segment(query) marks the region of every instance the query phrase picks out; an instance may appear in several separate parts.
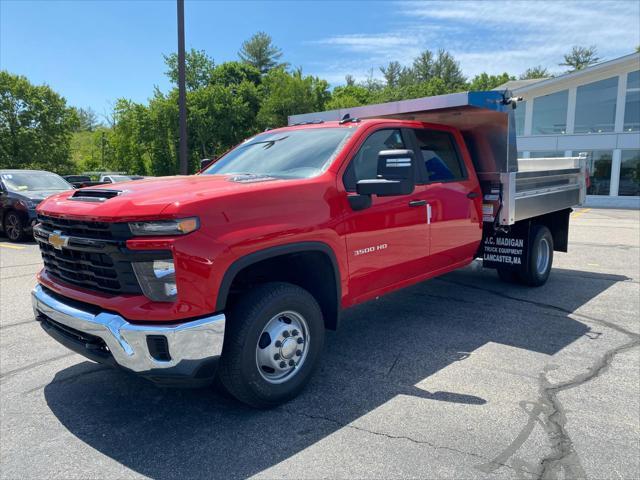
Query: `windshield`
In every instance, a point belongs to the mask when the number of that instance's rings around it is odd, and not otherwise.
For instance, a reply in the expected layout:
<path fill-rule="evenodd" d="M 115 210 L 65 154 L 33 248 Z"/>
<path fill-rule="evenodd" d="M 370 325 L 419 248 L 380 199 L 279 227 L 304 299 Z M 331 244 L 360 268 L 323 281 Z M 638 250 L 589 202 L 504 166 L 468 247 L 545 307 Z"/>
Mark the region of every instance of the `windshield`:
<path fill-rule="evenodd" d="M 352 134 L 353 129 L 343 128 L 317 128 L 265 133 L 253 137 L 229 152 L 201 173 L 209 175 L 216 174 L 251 174 L 264 175 L 279 178 L 309 178 L 319 175 L 330 163 L 341 147 Z"/>
<path fill-rule="evenodd" d="M 113 182 L 117 182 L 130 181 L 131 179 L 130 177 L 121 175 L 112 175 L 106 178 L 110 178 Z"/>
<path fill-rule="evenodd" d="M 29 191 L 40 191 L 71 190 L 73 187 L 62 178 L 54 173 L 44 172 L 23 171 L 23 172 L 0 173 L 0 176 L 7 189 L 14 192 Z"/>

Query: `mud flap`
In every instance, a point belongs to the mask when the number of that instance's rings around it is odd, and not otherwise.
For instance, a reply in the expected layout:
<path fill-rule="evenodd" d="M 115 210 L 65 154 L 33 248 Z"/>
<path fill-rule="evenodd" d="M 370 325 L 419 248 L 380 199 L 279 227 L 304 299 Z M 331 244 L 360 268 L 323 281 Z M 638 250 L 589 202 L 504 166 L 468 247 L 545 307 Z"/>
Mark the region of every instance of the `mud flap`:
<path fill-rule="evenodd" d="M 495 231 L 492 224 L 485 224 L 483 231 L 483 238 L 481 246 L 481 256 L 483 260 L 483 267 L 488 268 L 498 268 L 516 271 L 524 273 L 528 270 L 530 255 L 530 221 L 524 221 L 517 223 L 509 228 L 509 232 Z"/>

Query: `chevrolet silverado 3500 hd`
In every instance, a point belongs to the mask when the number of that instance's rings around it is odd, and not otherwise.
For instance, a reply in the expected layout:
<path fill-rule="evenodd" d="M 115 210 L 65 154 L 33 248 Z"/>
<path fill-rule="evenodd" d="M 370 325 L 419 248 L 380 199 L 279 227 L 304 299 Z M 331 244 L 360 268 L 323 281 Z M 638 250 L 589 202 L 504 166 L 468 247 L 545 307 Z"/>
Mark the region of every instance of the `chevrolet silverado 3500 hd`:
<path fill-rule="evenodd" d="M 272 406 L 292 398 L 305 386 L 319 360 L 325 329 L 337 329 L 342 309 L 464 266 L 479 257 L 504 280 L 539 287 L 550 275 L 554 251 L 566 251 L 570 208 L 583 202 L 586 187 L 585 169 L 581 158 L 517 161 L 513 113 L 516 101 L 508 92 L 471 92 L 291 117 L 289 126 L 258 134 L 231 150 L 197 175 L 170 177 L 85 188 L 56 195 L 40 203 L 35 234 L 45 264 L 32 295 L 35 315 L 45 331 L 65 346 L 95 361 L 117 366 L 163 384 L 203 384 L 218 375 L 221 384 L 240 401 L 258 407 Z"/>

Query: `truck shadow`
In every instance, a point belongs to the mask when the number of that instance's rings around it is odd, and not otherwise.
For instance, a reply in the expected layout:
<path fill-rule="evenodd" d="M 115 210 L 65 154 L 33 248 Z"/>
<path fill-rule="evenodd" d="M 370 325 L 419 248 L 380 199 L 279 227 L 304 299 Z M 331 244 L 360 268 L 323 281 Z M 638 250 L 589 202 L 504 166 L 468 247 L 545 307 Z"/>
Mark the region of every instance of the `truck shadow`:
<path fill-rule="evenodd" d="M 247 408 L 209 389 L 191 390 L 160 389 L 142 379 L 99 365 L 83 362 L 60 372 L 45 388 L 45 398 L 52 412 L 70 432 L 90 446 L 136 472 L 154 478 L 242 478 L 261 472 L 300 452 L 399 395 L 412 395 L 428 401 L 447 402 L 481 409 L 486 402 L 483 398 L 455 390 L 469 386 L 455 384 L 447 391 L 427 391 L 419 383 L 453 363 L 463 361 L 485 344 L 492 342 L 552 355 L 584 336 L 593 335 L 589 327 L 568 315 L 617 282 L 629 280 L 623 276 L 557 269 L 545 287 L 532 289 L 500 283 L 492 271 L 476 271 L 471 267 L 412 287 L 347 311 L 338 333 L 329 333 L 322 363 L 310 385 L 300 397 L 281 407 L 268 411 L 258 411 Z"/>

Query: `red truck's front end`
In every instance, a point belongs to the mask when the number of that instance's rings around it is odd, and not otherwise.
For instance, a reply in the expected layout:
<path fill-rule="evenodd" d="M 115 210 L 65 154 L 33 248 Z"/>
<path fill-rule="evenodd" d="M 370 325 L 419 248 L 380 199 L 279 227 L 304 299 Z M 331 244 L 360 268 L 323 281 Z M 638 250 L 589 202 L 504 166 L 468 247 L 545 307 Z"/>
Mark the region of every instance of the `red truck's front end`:
<path fill-rule="evenodd" d="M 210 266 L 223 248 L 201 226 L 202 221 L 207 222 L 196 199 L 198 190 L 214 190 L 219 178 L 176 177 L 159 181 L 122 184 L 117 190 L 110 188 L 85 189 L 59 195 L 46 201 L 38 211 L 38 224 L 33 233 L 41 249 L 44 267 L 38 276 L 39 284 L 32 293 L 36 316 L 48 333 L 69 348 L 96 361 L 112 363 L 162 382 L 171 382 L 179 377 L 193 380 L 208 378 L 221 351 L 225 325 L 225 314 L 215 312 L 215 297 L 207 288 L 212 284 L 214 271 Z"/>

